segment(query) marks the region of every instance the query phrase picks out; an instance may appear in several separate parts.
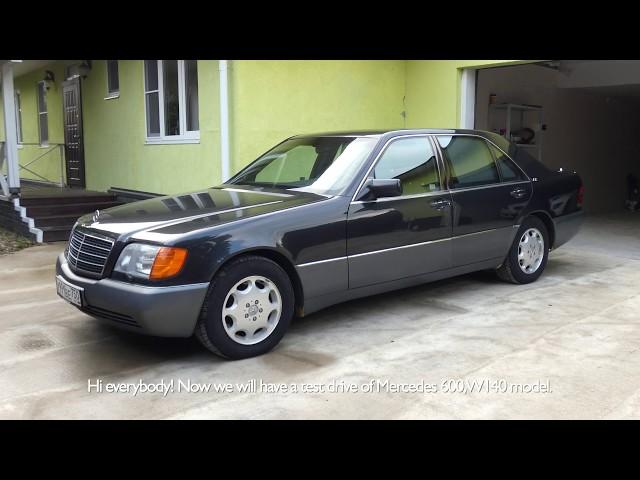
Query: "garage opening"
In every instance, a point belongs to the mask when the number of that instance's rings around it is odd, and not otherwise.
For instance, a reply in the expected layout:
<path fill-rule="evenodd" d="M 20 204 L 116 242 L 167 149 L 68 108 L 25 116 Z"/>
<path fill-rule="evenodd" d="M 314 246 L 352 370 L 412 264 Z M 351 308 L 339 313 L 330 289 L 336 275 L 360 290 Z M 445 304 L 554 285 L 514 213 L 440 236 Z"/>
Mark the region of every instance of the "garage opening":
<path fill-rule="evenodd" d="M 576 170 L 582 177 L 586 191 L 584 207 L 587 213 L 621 212 L 637 205 L 637 194 L 633 193 L 633 187 L 640 175 L 640 61 L 571 61 L 557 60 L 511 66 L 482 69 L 470 81 L 468 72 L 463 78 L 463 112 L 468 127 L 472 118 L 474 128 L 499 133 L 521 145 L 551 169 Z M 468 92 L 473 85 L 474 95 Z"/>

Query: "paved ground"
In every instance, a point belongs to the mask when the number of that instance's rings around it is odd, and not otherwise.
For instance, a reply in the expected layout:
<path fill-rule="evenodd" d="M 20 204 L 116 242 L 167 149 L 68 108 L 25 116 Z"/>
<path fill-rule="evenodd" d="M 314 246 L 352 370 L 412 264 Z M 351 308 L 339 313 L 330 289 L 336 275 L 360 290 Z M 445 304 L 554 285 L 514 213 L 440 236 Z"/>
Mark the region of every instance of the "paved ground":
<path fill-rule="evenodd" d="M 54 260 L 63 244 L 34 247 L 0 258 L 0 418 L 541 418 L 640 418 L 640 215 L 622 214 L 613 217 L 592 217 L 575 240 L 552 254 L 545 275 L 535 284 L 520 287 L 502 283 L 489 274 L 478 273 L 336 306 L 295 323 L 277 350 L 265 356 L 238 362 L 222 361 L 204 351 L 195 341 L 148 338 L 117 331 L 92 320 L 57 298 L 53 284 Z M 88 382 L 107 384 L 169 384 L 173 379 L 174 393 L 88 393 Z M 194 393 L 179 392 L 178 379 L 205 388 L 232 390 Z M 277 393 L 239 392 L 253 379 Z M 535 386 L 552 390 L 546 393 L 522 393 Z M 283 386 L 299 388 L 297 393 L 282 391 Z M 369 392 L 370 381 L 382 381 Z M 449 390 L 467 387 L 467 393 Z M 428 390 L 410 393 L 411 388 Z"/>

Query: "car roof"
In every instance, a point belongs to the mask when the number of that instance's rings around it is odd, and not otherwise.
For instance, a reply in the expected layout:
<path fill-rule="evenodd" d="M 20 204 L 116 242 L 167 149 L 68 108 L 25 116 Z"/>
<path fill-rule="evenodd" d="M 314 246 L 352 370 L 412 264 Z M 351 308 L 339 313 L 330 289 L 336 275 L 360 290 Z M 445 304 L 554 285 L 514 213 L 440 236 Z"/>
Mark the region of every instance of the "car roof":
<path fill-rule="evenodd" d="M 478 130 L 458 129 L 442 129 L 426 128 L 424 129 L 408 129 L 386 130 L 372 130 L 350 131 L 339 131 L 297 135 L 291 138 L 318 137 L 375 137 L 384 135 L 389 136 L 393 136 L 417 134 L 462 134 L 462 133 L 486 136 L 488 132 Z"/>

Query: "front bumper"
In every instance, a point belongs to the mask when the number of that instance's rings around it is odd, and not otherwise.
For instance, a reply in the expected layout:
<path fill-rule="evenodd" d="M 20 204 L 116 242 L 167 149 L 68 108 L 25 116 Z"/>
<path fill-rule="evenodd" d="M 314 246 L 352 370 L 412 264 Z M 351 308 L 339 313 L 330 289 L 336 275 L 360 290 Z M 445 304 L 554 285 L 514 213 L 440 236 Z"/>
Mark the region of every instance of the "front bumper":
<path fill-rule="evenodd" d="M 127 283 L 106 278 L 98 280 L 78 276 L 71 270 L 63 253 L 60 253 L 56 263 L 56 273 L 69 283 L 83 289 L 83 307 L 79 308 L 87 314 L 129 331 L 164 337 L 187 337 L 192 336 L 209 284 L 204 283 L 165 287 L 151 287 Z"/>

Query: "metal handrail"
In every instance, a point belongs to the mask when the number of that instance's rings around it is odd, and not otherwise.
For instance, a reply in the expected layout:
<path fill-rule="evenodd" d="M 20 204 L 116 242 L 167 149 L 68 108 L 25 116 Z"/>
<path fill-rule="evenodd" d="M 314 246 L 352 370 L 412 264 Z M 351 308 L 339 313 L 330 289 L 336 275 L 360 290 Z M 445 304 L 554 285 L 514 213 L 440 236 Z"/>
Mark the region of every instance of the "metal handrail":
<path fill-rule="evenodd" d="M 45 145 L 38 143 L 21 142 L 17 145 L 28 146 L 40 146 L 48 149 L 24 165 L 19 165 L 19 168 L 28 172 L 42 180 L 43 182 L 57 184 L 61 187 L 65 187 L 64 176 L 64 143 L 49 143 Z M 56 150 L 57 148 L 60 153 L 60 177 L 58 182 L 52 181 L 29 168 L 32 164 Z"/>

